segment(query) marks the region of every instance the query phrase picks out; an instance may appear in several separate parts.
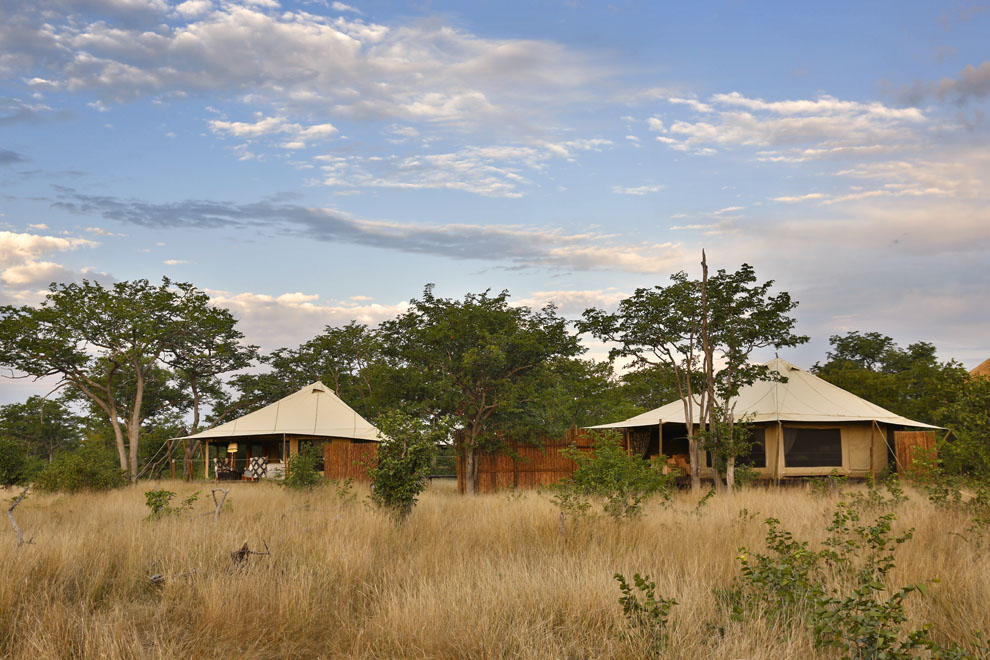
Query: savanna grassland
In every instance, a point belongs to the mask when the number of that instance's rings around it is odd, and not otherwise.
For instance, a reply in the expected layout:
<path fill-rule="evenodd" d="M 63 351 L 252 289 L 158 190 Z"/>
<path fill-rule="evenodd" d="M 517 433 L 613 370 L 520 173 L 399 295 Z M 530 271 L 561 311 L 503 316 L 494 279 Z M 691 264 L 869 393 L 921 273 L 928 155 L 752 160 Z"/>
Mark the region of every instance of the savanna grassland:
<path fill-rule="evenodd" d="M 799 539 L 821 542 L 839 495 L 816 495 L 803 487 L 746 490 L 736 495 L 712 498 L 698 510 L 699 495 L 678 493 L 669 507 L 649 503 L 642 518 L 619 522 L 603 516 L 567 520 L 561 535 L 559 511 L 545 495 L 530 493 L 463 497 L 442 486 L 429 489 L 403 526 L 365 504 L 366 491 L 347 501 L 328 488 L 297 494 L 270 484 L 234 484 L 218 523 L 205 495 L 187 512 L 148 521 L 143 485 L 103 494 L 31 495 L 14 511 L 29 543 L 19 547 L 9 527 L 0 536 L 0 656 L 7 658 L 635 658 L 649 655 L 648 647 L 623 618 L 614 573 L 646 573 L 656 581 L 658 595 L 676 598 L 665 658 L 836 658 L 836 650 L 816 648 L 811 634 L 801 627 L 758 617 L 734 623 L 712 590 L 730 587 L 739 574 L 739 547 L 764 552 L 765 518 L 773 516 Z M 970 640 L 974 630 L 990 630 L 990 571 L 986 546 L 963 534 L 969 520 L 963 512 L 938 509 L 919 494 L 909 491 L 910 500 L 896 506 L 895 532 L 914 527 L 914 537 L 898 547 L 889 587 L 934 580 L 927 595 L 911 594 L 906 600 L 910 626 L 933 623 L 932 636 L 943 643 Z M 254 550 L 270 549 L 270 555 L 252 555 L 241 569 L 232 567 L 231 553 L 246 542 Z M 178 492 L 175 502 L 209 486 L 164 481 L 157 486 Z M 160 586 L 148 579 L 157 573 L 166 579 Z"/>

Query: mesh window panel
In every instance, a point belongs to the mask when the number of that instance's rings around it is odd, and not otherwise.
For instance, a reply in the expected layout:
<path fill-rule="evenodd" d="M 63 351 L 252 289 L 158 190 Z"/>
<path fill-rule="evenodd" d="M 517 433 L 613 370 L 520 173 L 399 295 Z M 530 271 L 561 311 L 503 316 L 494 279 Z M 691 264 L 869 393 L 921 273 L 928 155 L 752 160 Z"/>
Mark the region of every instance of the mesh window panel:
<path fill-rule="evenodd" d="M 813 429 L 784 427 L 784 454 L 786 467 L 842 467 L 841 429 Z"/>
<path fill-rule="evenodd" d="M 765 428 L 751 428 L 752 433 L 749 439 L 752 444 L 749 452 L 741 456 L 737 457 L 737 464 L 743 464 L 751 466 L 755 468 L 766 468 Z"/>

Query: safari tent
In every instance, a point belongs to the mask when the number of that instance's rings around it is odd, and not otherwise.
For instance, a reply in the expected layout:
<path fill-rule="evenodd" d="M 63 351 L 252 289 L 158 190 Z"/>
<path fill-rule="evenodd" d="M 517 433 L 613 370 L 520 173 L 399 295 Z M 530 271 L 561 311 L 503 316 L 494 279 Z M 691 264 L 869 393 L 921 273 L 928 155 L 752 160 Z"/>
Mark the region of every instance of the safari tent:
<path fill-rule="evenodd" d="M 778 358 L 766 364 L 786 381 L 761 381 L 742 389 L 735 402 L 735 419 L 746 418 L 753 426 L 753 451 L 744 459 L 764 478 L 781 478 L 826 475 L 834 470 L 841 475 L 864 477 L 887 467 L 890 461 L 902 463 L 894 446 L 928 445 L 936 427 L 899 416 Z M 645 457 L 662 454 L 687 472 L 688 466 L 688 445 L 684 406 L 680 399 L 623 421 L 591 427 L 621 431 L 628 450 Z M 701 471 L 703 477 L 712 474 L 708 466 Z"/>
<path fill-rule="evenodd" d="M 221 479 L 241 479 L 278 478 L 284 474 L 288 458 L 298 453 L 302 446 L 313 444 L 322 448 L 322 473 L 328 478 L 353 478 L 362 480 L 367 478 L 366 467 L 376 458 L 380 432 L 338 397 L 332 389 L 317 381 L 278 401 L 231 421 L 183 439 L 204 442 L 205 474 Z"/>
<path fill-rule="evenodd" d="M 990 378 L 990 359 L 988 359 L 982 363 L 969 372 L 971 376 L 978 377 L 976 376 L 981 376 Z"/>

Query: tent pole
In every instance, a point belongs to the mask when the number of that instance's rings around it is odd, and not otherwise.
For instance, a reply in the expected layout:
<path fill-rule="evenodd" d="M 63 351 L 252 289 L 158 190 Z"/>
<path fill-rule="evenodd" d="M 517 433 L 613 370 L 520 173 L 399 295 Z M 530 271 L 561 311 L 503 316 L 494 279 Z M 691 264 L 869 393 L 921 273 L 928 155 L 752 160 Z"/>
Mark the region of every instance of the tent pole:
<path fill-rule="evenodd" d="M 780 484 L 780 468 L 781 450 L 784 440 L 782 430 L 782 422 L 778 418 L 777 423 L 777 440 L 776 445 L 774 467 L 775 483 L 778 488 Z"/>
<path fill-rule="evenodd" d="M 207 439 L 204 443 L 204 479 L 209 481 L 209 442 Z"/>
<path fill-rule="evenodd" d="M 902 466 L 898 458 L 897 453 L 895 448 L 891 446 L 890 442 L 887 436 L 879 426 L 877 420 L 872 420 L 874 425 L 881 436 L 884 440 L 886 446 L 894 455 L 895 462 L 895 466 L 900 474 L 901 472 L 901 468 L 906 466 Z"/>

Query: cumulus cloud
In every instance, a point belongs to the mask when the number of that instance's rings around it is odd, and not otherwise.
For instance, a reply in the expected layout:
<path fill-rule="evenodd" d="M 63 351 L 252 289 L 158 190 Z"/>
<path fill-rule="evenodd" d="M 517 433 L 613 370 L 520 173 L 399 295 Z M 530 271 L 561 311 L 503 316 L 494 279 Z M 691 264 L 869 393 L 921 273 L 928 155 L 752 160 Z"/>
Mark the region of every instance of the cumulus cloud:
<path fill-rule="evenodd" d="M 826 95 L 813 99 L 773 101 L 748 97 L 737 92 L 714 94 L 706 103 L 674 97 L 664 99 L 669 103 L 686 106 L 694 110 L 698 118 L 663 121 L 657 116 L 648 119 L 649 129 L 659 133 L 657 140 L 677 150 L 709 154 L 716 148 L 746 147 L 775 148 L 805 144 L 817 150 L 854 147 L 908 140 L 914 136 L 917 127 L 928 119 L 919 109 L 891 107 L 878 102 L 865 103 L 843 100 Z"/>
<path fill-rule="evenodd" d="M 0 231 L 0 281 L 4 284 L 0 293 L 0 298 L 9 302 L 32 302 L 40 297 L 39 291 L 53 281 L 72 280 L 76 275 L 61 265 L 45 258 L 54 253 L 72 251 L 80 248 L 95 247 L 98 243 L 80 238 L 71 238 L 5 231 Z"/>
<path fill-rule="evenodd" d="M 611 270 L 646 273 L 664 272 L 681 257 L 681 245 L 675 242 L 621 242 L 616 236 L 595 231 L 571 232 L 556 228 L 458 223 L 442 224 L 419 224 L 357 219 L 337 210 L 266 202 L 244 204 L 216 201 L 188 201 L 162 204 L 83 194 L 60 186 L 56 207 L 72 212 L 100 216 L 115 221 L 156 228 L 274 228 L 289 234 L 335 243 L 347 243 L 416 254 L 427 254 L 456 259 L 477 259 L 507 262 L 520 266 L 537 266 L 589 270 Z"/>
<path fill-rule="evenodd" d="M 327 325 L 343 325 L 353 320 L 366 324 L 373 325 L 402 313 L 408 309 L 408 302 L 402 301 L 391 304 L 381 304 L 370 302 L 371 298 L 363 297 L 361 301 L 333 302 L 323 302 L 318 295 L 298 292 L 273 295 L 248 292 L 233 293 L 227 291 L 207 289 L 213 303 L 228 309 L 239 319 L 240 327 L 250 342 L 260 345 L 265 350 L 302 343 L 320 332 Z"/>
<path fill-rule="evenodd" d="M 238 93 L 249 88 L 252 103 L 348 118 L 387 118 L 469 126 L 492 120 L 503 126 L 518 120 L 521 108 L 556 106 L 564 97 L 573 98 L 585 84 L 601 74 L 601 67 L 587 57 L 558 44 L 540 40 L 483 38 L 437 20 L 390 27 L 343 16 L 323 16 L 300 10 L 284 10 L 273 0 L 248 4 L 186 0 L 170 10 L 163 0 L 87 0 L 90 6 L 116 16 L 118 20 L 85 20 L 86 13 L 68 13 L 60 0 L 42 0 L 37 3 L 24 3 L 8 14 L 0 30 L 5 52 L 0 58 L 0 73 L 22 72 L 65 90 L 98 94 L 104 102 L 176 93 Z M 124 20 L 142 13 L 155 15 L 155 29 L 142 22 Z M 353 8 L 340 4 L 336 11 L 353 13 Z"/>
<path fill-rule="evenodd" d="M 226 135 L 240 138 L 253 139 L 279 134 L 287 137 L 282 146 L 295 149 L 305 148 L 309 142 L 329 139 L 340 131 L 330 123 L 315 124 L 306 126 L 297 123 L 288 121 L 281 117 L 262 117 L 253 122 L 235 122 L 223 120 L 213 120 L 209 122 L 210 130 L 217 134 Z"/>

